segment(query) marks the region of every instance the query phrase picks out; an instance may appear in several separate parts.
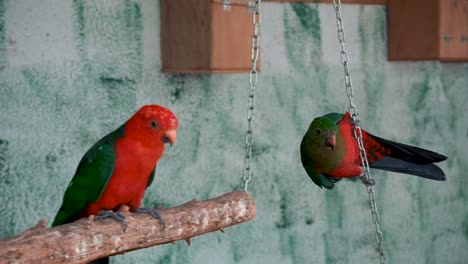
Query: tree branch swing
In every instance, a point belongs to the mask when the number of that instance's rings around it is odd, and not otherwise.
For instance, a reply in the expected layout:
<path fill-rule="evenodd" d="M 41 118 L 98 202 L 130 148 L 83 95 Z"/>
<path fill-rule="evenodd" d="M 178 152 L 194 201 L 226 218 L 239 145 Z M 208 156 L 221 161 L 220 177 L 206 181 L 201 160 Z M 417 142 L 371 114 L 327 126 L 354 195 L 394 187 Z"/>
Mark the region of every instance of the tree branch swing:
<path fill-rule="evenodd" d="M 170 208 L 159 208 L 158 210 L 167 223 L 163 226 L 151 216 L 146 214 L 131 213 L 125 208 L 121 208 L 121 213 L 129 220 L 127 230 L 113 219 L 106 219 L 95 221 L 91 218 L 83 218 L 75 222 L 47 229 L 45 220 L 40 220 L 36 226 L 16 236 L 0 240 L 0 263 L 86 263 L 103 257 L 116 255 L 143 248 L 170 243 L 174 243 L 178 240 L 186 240 L 189 245 L 192 244 L 190 238 L 219 230 L 224 232 L 224 228 L 252 220 L 255 216 L 255 204 L 250 194 L 243 191 L 234 191 L 221 196 L 204 201 L 191 201 L 182 205 Z"/>

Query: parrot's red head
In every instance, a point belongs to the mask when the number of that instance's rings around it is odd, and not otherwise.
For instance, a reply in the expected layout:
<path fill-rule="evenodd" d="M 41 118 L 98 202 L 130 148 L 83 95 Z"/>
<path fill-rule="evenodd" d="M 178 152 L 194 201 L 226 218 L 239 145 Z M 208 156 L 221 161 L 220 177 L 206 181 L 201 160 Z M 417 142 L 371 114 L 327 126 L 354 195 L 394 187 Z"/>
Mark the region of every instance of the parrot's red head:
<path fill-rule="evenodd" d="M 125 124 L 125 135 L 137 139 L 150 145 L 164 145 L 164 143 L 169 142 L 172 146 L 176 141 L 178 122 L 176 116 L 168 109 L 158 105 L 145 105 L 136 112 Z"/>

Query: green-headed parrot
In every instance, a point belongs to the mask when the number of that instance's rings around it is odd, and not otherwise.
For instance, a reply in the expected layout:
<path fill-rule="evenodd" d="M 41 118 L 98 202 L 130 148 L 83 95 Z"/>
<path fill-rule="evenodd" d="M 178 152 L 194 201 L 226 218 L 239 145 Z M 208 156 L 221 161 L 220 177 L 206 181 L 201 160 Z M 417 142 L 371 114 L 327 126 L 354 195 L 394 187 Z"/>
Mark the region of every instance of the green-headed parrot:
<path fill-rule="evenodd" d="M 127 205 L 132 212 L 147 213 L 158 219 L 163 224 L 163 220 L 154 208 L 142 208 L 142 201 L 146 188 L 151 185 L 155 175 L 157 163 L 164 151 L 167 141 L 172 144 L 176 142 L 176 133 L 178 126 L 178 121 L 176 117 L 169 109 L 156 105 L 146 105 L 141 108 L 127 121 L 117 129 L 101 139 L 88 150 L 80 162 L 74 176 L 64 194 L 62 204 L 51 226 L 55 226 L 72 222 L 80 218 L 92 215 L 97 215 L 95 219 L 111 217 L 121 222 L 126 226 L 126 222 L 122 214 L 115 212 L 123 205 Z M 94 263 L 108 263 L 108 258 L 99 260 Z"/>
<path fill-rule="evenodd" d="M 347 111 L 346 114 L 332 113 L 313 119 L 301 143 L 300 150 L 302 163 L 307 173 L 314 183 L 320 187 L 332 189 L 337 181 L 343 178 L 361 177 L 364 182 L 362 165 L 357 141 L 353 135 L 353 128 L 350 115 Z M 368 162 L 371 168 L 419 176 L 424 178 L 441 181 L 446 179 L 443 171 L 433 163 L 447 160 L 446 156 L 424 149 L 395 142 L 378 137 L 362 130 L 362 139 L 366 150 Z"/>

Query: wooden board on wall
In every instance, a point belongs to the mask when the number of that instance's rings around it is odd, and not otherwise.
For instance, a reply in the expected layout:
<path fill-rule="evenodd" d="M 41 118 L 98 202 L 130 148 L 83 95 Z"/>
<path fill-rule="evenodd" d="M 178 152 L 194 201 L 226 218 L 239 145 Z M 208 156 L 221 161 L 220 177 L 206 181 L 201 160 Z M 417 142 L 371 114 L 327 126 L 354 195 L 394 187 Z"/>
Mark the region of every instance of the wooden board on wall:
<path fill-rule="evenodd" d="M 468 0 L 389 0 L 387 11 L 388 15 L 388 57 L 390 61 L 413 60 L 468 61 Z"/>
<path fill-rule="evenodd" d="M 439 16 L 439 0 L 413 0 L 409 1 L 400 0 L 396 1 L 390 1 L 388 8 L 388 56 L 389 60 L 433 60 L 438 59 L 439 49 L 439 45 L 438 38 L 439 34 L 438 30 Z"/>
<path fill-rule="evenodd" d="M 248 0 L 232 0 L 229 11 L 225 11 L 221 0 L 161 0 L 161 7 L 161 47 L 162 71 L 170 73 L 232 73 L 251 72 L 251 45 L 253 29 L 252 16 L 247 7 Z"/>
<path fill-rule="evenodd" d="M 341 2 L 344 4 L 370 4 L 381 5 L 385 5 L 387 4 L 387 0 L 342 0 Z M 325 3 L 331 3 L 334 1 L 332 0 L 301 0 L 264 0 L 264 2 L 306 2 Z"/>
<path fill-rule="evenodd" d="M 440 30 L 439 35 L 440 48 L 439 52 L 441 61 L 468 61 L 468 0 L 456 0 L 449 4 L 440 4 L 440 22 L 439 26 Z"/>

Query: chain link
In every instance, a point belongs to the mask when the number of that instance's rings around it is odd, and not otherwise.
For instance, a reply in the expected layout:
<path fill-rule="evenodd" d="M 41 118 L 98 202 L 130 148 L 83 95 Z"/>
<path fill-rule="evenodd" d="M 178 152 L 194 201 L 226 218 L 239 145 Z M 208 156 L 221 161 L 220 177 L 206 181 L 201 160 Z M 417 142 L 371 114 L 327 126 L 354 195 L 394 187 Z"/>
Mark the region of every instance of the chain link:
<path fill-rule="evenodd" d="M 250 90 L 248 100 L 248 105 L 247 116 L 248 126 L 245 137 L 245 141 L 246 153 L 244 163 L 243 178 L 244 186 L 244 190 L 248 192 L 248 186 L 251 180 L 252 176 L 251 162 L 252 158 L 252 148 L 254 140 L 253 131 L 253 122 L 255 119 L 255 92 L 258 80 L 257 62 L 259 58 L 260 40 L 260 34 L 261 14 L 260 10 L 261 0 L 256 0 L 254 5 L 253 18 L 254 31 L 252 37 L 251 60 L 252 63 L 249 78 Z"/>
<path fill-rule="evenodd" d="M 344 77 L 346 93 L 349 100 L 349 109 L 353 125 L 353 134 L 358 143 L 359 149 L 359 154 L 363 164 L 362 165 L 364 174 L 362 180 L 366 186 L 369 198 L 370 206 L 372 217 L 375 227 L 376 241 L 378 246 L 380 263 L 384 264 L 386 260 L 384 252 L 383 243 L 384 241 L 382 232 L 380 228 L 380 219 L 373 188 L 374 183 L 375 183 L 371 176 L 365 148 L 362 139 L 362 131 L 359 125 L 358 115 L 359 115 L 357 107 L 354 102 L 354 93 L 352 85 L 351 78 L 349 71 L 349 59 L 345 44 L 345 36 L 341 14 L 341 0 L 333 0 L 333 3 L 336 17 L 338 38 L 341 48 L 341 60 L 344 70 Z"/>

